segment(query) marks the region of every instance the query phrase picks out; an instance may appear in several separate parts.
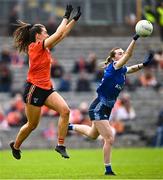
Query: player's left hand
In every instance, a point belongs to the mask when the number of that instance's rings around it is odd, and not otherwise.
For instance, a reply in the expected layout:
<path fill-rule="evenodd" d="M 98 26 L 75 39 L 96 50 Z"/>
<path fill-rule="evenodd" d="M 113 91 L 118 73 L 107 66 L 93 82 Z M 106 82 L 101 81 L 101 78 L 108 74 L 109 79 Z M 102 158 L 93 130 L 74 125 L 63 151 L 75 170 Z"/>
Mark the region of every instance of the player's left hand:
<path fill-rule="evenodd" d="M 78 21 L 81 15 L 82 14 L 80 10 L 80 6 L 77 7 L 77 12 L 75 16 L 72 18 L 76 21 Z"/>
<path fill-rule="evenodd" d="M 143 63 L 143 65 L 144 67 L 149 65 L 153 58 L 154 53 L 151 51 L 145 56 Z"/>

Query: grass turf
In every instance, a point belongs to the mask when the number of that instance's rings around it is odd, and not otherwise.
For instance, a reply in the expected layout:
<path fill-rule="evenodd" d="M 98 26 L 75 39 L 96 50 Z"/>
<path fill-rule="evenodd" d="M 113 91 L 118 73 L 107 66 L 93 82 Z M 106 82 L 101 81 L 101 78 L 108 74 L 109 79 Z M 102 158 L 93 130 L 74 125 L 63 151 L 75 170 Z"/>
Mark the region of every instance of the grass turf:
<path fill-rule="evenodd" d="M 63 159 L 58 153 L 53 150 L 23 150 L 22 156 L 22 160 L 15 160 L 11 155 L 11 151 L 0 151 L 0 179 L 163 179 L 163 149 L 137 148 L 139 149 L 113 149 L 112 160 L 112 166 L 114 171 L 116 172 L 117 176 L 113 177 L 109 177 L 104 175 L 103 157 L 101 149 L 91 149 L 73 150 L 69 150 L 70 159 Z"/>

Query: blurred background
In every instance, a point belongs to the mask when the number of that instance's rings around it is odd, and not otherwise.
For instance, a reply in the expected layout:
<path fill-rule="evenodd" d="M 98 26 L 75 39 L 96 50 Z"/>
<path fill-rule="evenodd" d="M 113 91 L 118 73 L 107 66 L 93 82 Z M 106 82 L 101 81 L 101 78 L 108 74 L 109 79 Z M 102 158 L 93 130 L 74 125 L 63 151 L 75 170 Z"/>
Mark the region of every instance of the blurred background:
<path fill-rule="evenodd" d="M 28 57 L 23 54 L 18 54 L 13 45 L 13 33 L 15 29 L 14 23 L 19 19 L 32 24 L 37 23 L 41 23 L 45 25 L 49 34 L 53 34 L 61 21 L 67 2 L 76 7 L 80 5 L 82 9 L 82 16 L 78 23 L 67 38 L 52 50 L 53 60 L 51 71 L 52 78 L 55 89 L 64 97 L 71 109 L 70 122 L 74 123 L 91 125 L 88 115 L 88 109 L 90 104 L 96 95 L 95 90 L 101 80 L 102 74 L 102 70 L 99 66 L 100 62 L 104 61 L 111 49 L 116 46 L 126 49 L 132 38 L 135 32 L 135 25 L 139 20 L 144 19 L 150 20 L 154 27 L 154 33 L 149 37 L 139 39 L 134 53 L 128 65 L 130 65 L 143 62 L 144 57 L 150 50 L 154 51 L 154 55 L 153 62 L 146 68 L 133 75 L 127 75 L 126 86 L 120 96 L 113 110 L 111 117 L 111 123 L 116 136 L 115 147 L 152 147 L 163 147 L 163 0 L 76 0 L 0 0 L 0 101 L 0 149 L 7 149 L 10 141 L 14 139 L 20 127 L 26 122 L 26 118 L 24 114 L 24 105 L 22 99 L 22 95 L 28 67 Z M 58 114 L 42 106 L 42 118 L 38 127 L 24 143 L 23 147 L 28 149 L 39 148 L 52 148 L 56 142 Z M 66 142 L 69 148 L 94 148 L 101 147 L 102 140 L 93 141 L 73 132 L 69 132 Z"/>

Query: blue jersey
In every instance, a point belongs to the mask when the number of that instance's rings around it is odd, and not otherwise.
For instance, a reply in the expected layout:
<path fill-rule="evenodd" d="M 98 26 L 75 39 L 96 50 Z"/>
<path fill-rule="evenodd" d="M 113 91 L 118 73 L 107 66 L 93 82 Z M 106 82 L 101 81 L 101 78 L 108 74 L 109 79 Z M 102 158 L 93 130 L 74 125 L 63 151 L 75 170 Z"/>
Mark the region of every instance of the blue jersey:
<path fill-rule="evenodd" d="M 121 67 L 121 68 L 116 70 L 114 67 L 114 62 L 111 62 L 104 71 L 104 75 L 100 84 L 98 88 L 97 89 L 98 96 L 102 102 L 106 105 L 110 107 L 113 107 L 117 98 L 119 94 L 123 88 L 125 84 L 127 68 L 126 66 Z"/>

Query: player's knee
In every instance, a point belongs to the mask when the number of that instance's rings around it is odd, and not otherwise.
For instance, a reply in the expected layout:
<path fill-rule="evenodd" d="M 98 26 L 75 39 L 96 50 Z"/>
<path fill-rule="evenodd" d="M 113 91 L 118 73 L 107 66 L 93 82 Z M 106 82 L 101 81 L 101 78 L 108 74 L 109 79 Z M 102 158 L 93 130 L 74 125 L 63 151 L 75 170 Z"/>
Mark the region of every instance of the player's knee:
<path fill-rule="evenodd" d="M 114 136 L 113 135 L 109 135 L 106 139 L 105 137 L 105 142 L 112 145 L 114 142 Z"/>
<path fill-rule="evenodd" d="M 69 117 L 70 111 L 70 109 L 66 107 L 64 108 L 62 108 L 60 115 L 64 117 Z"/>
<path fill-rule="evenodd" d="M 113 144 L 114 143 L 114 139 L 113 135 L 110 139 L 110 144 Z"/>

